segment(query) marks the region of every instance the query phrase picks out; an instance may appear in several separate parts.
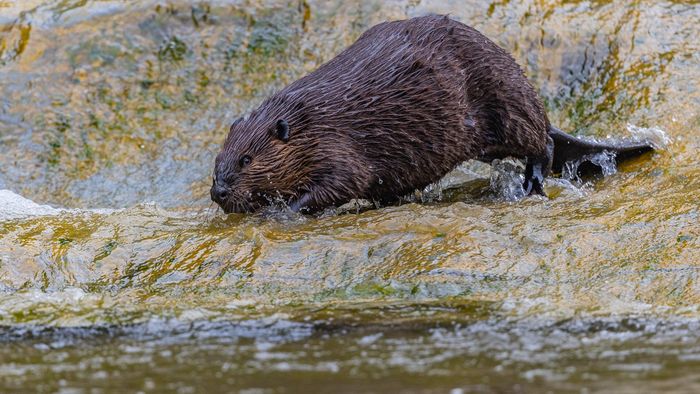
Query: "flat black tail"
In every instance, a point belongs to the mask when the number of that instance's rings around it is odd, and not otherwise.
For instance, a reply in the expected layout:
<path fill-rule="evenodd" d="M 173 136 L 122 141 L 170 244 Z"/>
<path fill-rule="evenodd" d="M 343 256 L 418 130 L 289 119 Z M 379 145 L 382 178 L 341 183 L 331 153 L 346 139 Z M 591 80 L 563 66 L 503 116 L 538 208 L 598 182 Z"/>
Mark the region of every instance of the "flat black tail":
<path fill-rule="evenodd" d="M 561 173 L 565 163 L 578 161 L 587 156 L 592 155 L 606 151 L 614 154 L 617 163 L 624 160 L 638 156 L 646 152 L 655 150 L 651 143 L 643 141 L 610 140 L 601 142 L 591 141 L 587 141 L 570 135 L 552 126 L 549 131 L 549 135 L 552 139 L 554 143 L 554 150 L 552 166 L 552 172 L 557 173 Z M 600 171 L 600 168 L 590 163 L 586 163 L 587 165 L 579 166 L 579 172 L 591 172 Z"/>

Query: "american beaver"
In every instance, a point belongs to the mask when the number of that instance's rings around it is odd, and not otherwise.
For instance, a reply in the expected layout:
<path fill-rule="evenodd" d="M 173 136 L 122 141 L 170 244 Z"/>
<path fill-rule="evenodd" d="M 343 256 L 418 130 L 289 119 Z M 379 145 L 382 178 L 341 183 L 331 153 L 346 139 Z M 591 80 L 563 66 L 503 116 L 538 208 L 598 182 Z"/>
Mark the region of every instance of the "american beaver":
<path fill-rule="evenodd" d="M 433 15 L 406 20 L 381 23 L 369 29 L 353 44 L 329 62 L 270 97 L 248 116 L 234 122 L 216 162 L 211 197 L 226 213 L 252 211 L 282 198 L 292 210 L 308 212 L 345 203 L 355 198 L 391 203 L 438 180 L 460 163 L 470 159 L 486 161 L 508 157 L 527 160 L 524 187 L 528 194 L 544 194 L 542 180 L 553 171 L 560 171 L 565 162 L 605 150 L 617 154 L 618 159 L 652 150 L 649 144 L 602 144 L 586 142 L 570 136 L 551 126 L 539 97 L 511 56 L 475 29 L 443 16 Z"/>

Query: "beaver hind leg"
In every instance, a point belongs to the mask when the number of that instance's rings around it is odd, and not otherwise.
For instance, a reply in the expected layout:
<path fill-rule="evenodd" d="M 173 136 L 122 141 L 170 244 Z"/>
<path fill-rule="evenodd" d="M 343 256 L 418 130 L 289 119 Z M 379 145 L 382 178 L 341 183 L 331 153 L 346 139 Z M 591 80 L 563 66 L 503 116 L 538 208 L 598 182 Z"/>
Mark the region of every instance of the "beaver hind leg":
<path fill-rule="evenodd" d="M 546 196 L 543 185 L 545 177 L 549 175 L 551 171 L 554 155 L 554 143 L 551 137 L 547 137 L 546 149 L 544 155 L 537 157 L 529 157 L 526 159 L 525 180 L 523 184 L 523 188 L 526 195 L 531 195 L 536 194 Z"/>

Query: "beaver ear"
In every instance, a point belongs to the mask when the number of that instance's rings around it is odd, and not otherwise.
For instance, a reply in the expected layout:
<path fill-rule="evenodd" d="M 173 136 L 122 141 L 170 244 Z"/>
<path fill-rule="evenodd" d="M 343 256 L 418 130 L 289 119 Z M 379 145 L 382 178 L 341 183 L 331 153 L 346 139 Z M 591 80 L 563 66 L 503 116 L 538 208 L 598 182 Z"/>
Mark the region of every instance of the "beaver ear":
<path fill-rule="evenodd" d="M 243 117 L 240 117 L 234 121 L 231 125 L 229 131 L 230 133 L 233 129 L 233 128 L 243 120 Z"/>
<path fill-rule="evenodd" d="M 275 136 L 280 140 L 286 143 L 289 139 L 290 133 L 289 126 L 286 120 L 282 119 L 281 119 L 277 121 L 275 128 Z"/>

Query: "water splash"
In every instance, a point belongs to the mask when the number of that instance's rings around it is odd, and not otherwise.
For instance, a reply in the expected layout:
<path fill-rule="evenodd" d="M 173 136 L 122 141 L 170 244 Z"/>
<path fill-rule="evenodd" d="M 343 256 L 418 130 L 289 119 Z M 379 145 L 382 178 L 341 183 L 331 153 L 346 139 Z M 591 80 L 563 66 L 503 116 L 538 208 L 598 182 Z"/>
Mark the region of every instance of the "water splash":
<path fill-rule="evenodd" d="M 635 140 L 643 141 L 647 141 L 653 145 L 654 149 L 662 149 L 667 147 L 670 143 L 671 139 L 664 130 L 657 127 L 648 127 L 650 128 L 639 127 L 632 124 L 627 124 L 627 129 L 633 136 Z"/>
<path fill-rule="evenodd" d="M 446 201 L 450 201 L 455 193 L 460 197 L 465 197 L 459 191 L 467 191 L 467 194 L 473 194 L 476 190 L 471 189 L 479 189 L 481 184 L 481 180 L 487 179 L 490 175 L 491 171 L 491 167 L 487 164 L 474 160 L 470 160 L 459 165 L 437 182 L 427 186 L 422 190 L 409 197 L 410 201 L 419 201 L 422 203 L 428 203 Z"/>
<path fill-rule="evenodd" d="M 562 178 L 579 183 L 583 183 L 579 175 L 579 169 L 583 163 L 590 163 L 600 168 L 603 176 L 606 177 L 615 174 L 617 170 L 615 159 L 616 156 L 614 152 L 604 151 L 602 152 L 585 156 L 575 161 L 566 162 L 562 169 Z"/>
<path fill-rule="evenodd" d="M 492 164 L 492 170 L 490 180 L 490 186 L 492 191 L 496 193 L 497 198 L 503 200 L 512 202 L 520 200 L 526 196 L 525 190 L 523 188 L 523 184 L 524 180 L 522 163 L 506 159 L 507 160 L 495 160 Z"/>

